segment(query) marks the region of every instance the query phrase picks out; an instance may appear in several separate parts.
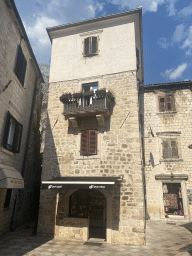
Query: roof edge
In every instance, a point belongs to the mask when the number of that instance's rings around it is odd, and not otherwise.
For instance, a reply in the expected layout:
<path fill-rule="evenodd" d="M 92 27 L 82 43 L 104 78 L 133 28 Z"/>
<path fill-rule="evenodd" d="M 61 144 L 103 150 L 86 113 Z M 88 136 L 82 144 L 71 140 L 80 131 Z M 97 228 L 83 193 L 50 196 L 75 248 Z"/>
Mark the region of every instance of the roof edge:
<path fill-rule="evenodd" d="M 116 13 L 108 15 L 98 17 L 90 19 L 88 19 L 81 21 L 70 23 L 69 23 L 62 25 L 51 27 L 46 28 L 48 34 L 53 31 L 69 28 L 77 26 L 79 26 L 91 23 L 102 21 L 115 18 L 121 17 L 132 14 L 137 13 L 143 14 L 142 13 L 142 6 L 138 7 L 138 8 L 123 12 Z"/>
<path fill-rule="evenodd" d="M 32 57 L 34 60 L 37 67 L 37 69 L 39 73 L 43 83 L 44 81 L 43 76 L 41 72 L 35 56 L 30 43 L 26 32 L 22 21 L 18 11 L 15 4 L 14 0 L 9 0 L 11 4 L 11 6 L 18 21 L 22 31 L 25 38 L 25 40 L 28 46 L 28 48 Z"/>
<path fill-rule="evenodd" d="M 141 86 L 140 89 L 145 92 L 156 90 L 159 90 L 164 89 L 164 90 L 168 89 L 171 90 L 169 89 L 175 90 L 179 89 L 192 88 L 192 81 L 190 80 L 188 81 L 181 81 L 177 82 L 163 83 L 153 84 L 145 85 Z"/>

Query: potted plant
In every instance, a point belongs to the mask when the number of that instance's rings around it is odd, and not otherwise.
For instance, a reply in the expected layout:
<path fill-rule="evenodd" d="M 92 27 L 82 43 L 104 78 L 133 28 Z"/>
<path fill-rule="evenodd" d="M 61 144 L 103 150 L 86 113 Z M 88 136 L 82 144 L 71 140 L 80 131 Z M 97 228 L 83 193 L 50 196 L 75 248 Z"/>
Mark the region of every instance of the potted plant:
<path fill-rule="evenodd" d="M 82 94 L 86 97 L 90 97 L 94 95 L 94 93 L 93 89 L 90 90 L 85 92 Z"/>
<path fill-rule="evenodd" d="M 82 92 L 78 92 L 80 93 L 75 93 L 71 96 L 76 99 L 78 98 L 82 98 Z"/>
<path fill-rule="evenodd" d="M 99 89 L 96 91 L 96 95 L 99 96 L 105 96 L 106 94 L 106 89 L 104 87 L 103 89 Z"/>
<path fill-rule="evenodd" d="M 60 97 L 60 101 L 64 103 L 69 102 L 70 99 L 71 101 L 72 97 L 71 93 L 66 93 L 64 94 Z"/>

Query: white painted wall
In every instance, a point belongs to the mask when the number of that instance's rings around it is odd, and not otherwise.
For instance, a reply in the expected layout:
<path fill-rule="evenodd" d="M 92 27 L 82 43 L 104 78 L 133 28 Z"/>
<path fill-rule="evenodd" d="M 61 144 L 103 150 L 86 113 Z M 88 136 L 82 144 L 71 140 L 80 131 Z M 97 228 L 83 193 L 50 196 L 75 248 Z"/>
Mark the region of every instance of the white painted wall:
<path fill-rule="evenodd" d="M 97 30 L 93 33 L 90 31 L 91 35 L 89 32 L 84 33 L 76 33 L 71 35 L 54 38 L 52 42 L 52 50 L 50 80 L 49 82 L 55 82 L 67 80 L 78 79 L 82 78 L 128 71 L 129 70 L 136 70 L 136 62 L 135 27 L 133 19 L 127 23 L 104 27 L 103 29 Z M 83 57 L 84 39 L 89 36 L 98 36 L 99 38 L 98 51 L 99 49 L 98 55 L 91 57 Z"/>

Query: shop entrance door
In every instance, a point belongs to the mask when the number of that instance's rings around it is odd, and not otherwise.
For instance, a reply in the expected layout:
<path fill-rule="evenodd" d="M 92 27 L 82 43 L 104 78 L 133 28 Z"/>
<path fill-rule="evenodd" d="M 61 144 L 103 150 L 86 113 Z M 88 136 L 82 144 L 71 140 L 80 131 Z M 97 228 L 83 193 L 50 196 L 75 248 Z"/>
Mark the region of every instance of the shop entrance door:
<path fill-rule="evenodd" d="M 184 215 L 183 204 L 181 187 L 181 183 L 163 183 L 163 194 L 164 206 L 165 216 L 168 217 L 168 215 L 178 215 L 182 216 Z"/>
<path fill-rule="evenodd" d="M 95 238 L 106 239 L 106 199 L 104 195 L 100 192 L 96 190 L 93 190 L 89 192 L 89 238 Z"/>

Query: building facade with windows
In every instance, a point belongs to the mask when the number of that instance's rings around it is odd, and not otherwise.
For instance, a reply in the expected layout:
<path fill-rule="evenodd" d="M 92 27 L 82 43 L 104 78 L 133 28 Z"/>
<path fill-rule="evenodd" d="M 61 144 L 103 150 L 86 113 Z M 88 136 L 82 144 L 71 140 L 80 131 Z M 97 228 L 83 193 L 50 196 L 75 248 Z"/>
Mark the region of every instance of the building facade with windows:
<path fill-rule="evenodd" d="M 156 220 L 165 219 L 186 220 L 190 221 L 192 218 L 192 164 L 191 160 L 192 156 L 192 121 L 191 117 L 192 105 L 192 81 L 184 81 L 165 84 L 161 84 L 147 85 L 142 87 L 143 93 L 143 101 L 142 110 L 144 126 L 143 127 L 145 166 L 147 208 L 148 218 Z"/>
<path fill-rule="evenodd" d="M 40 176 L 38 176 L 37 157 L 36 152 L 38 152 L 38 137 L 39 139 L 38 129 L 41 105 L 41 90 L 42 76 L 30 45 L 23 25 L 13 0 L 4 0 L 0 2 L 0 21 L 1 25 L 0 42 L 0 110 L 0 178 L 0 234 L 6 232 L 10 227 L 14 228 L 30 220 L 34 202 L 34 190 L 38 179 L 40 187 Z"/>
<path fill-rule="evenodd" d="M 119 243 L 139 245 L 145 245 L 145 233 L 144 198 L 143 187 L 141 137 L 139 122 L 139 105 L 138 98 L 139 88 L 143 81 L 142 42 L 142 10 L 139 8 L 134 10 L 46 29 L 52 42 L 52 51 L 49 84 L 48 115 L 42 173 L 42 185 L 38 228 L 38 232 L 50 234 L 63 239 L 78 239 L 86 241 L 92 238 L 104 239 L 109 243 Z"/>

